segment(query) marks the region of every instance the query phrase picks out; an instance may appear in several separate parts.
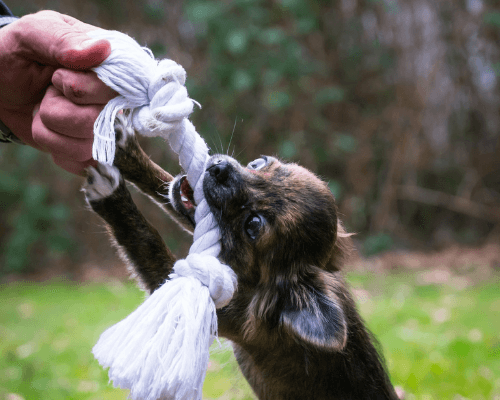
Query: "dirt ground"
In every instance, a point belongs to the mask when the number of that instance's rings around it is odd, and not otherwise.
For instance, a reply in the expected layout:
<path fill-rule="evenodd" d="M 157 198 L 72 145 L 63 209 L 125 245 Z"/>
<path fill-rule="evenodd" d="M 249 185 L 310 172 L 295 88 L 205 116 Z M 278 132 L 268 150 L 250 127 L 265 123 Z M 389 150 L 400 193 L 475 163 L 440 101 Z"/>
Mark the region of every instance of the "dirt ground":
<path fill-rule="evenodd" d="M 442 284 L 449 283 L 462 287 L 477 284 L 488 280 L 496 275 L 500 275 L 500 243 L 489 243 L 479 247 L 466 247 L 455 245 L 443 250 L 434 252 L 390 251 L 368 258 L 362 258 L 356 251 L 346 266 L 345 271 L 368 272 L 384 274 L 408 271 L 417 273 L 417 281 L 422 284 Z M 36 282 L 40 282 L 57 279 L 82 282 L 102 282 L 116 279 L 125 281 L 129 275 L 125 266 L 117 257 L 116 258 L 97 263 L 89 263 L 77 265 L 56 264 L 53 268 L 26 274 L 10 274 L 3 277 L 0 282 L 7 283 L 20 280 Z"/>
<path fill-rule="evenodd" d="M 480 283 L 489 280 L 495 275 L 500 275 L 500 243 L 490 243 L 479 247 L 467 247 L 456 245 L 436 252 L 413 252 L 391 251 L 369 258 L 355 258 L 348 268 L 358 272 L 367 271 L 382 273 L 409 271 L 416 272 L 418 276 L 417 281 L 421 284 L 438 284 L 451 283 L 460 287 L 464 287 Z"/>

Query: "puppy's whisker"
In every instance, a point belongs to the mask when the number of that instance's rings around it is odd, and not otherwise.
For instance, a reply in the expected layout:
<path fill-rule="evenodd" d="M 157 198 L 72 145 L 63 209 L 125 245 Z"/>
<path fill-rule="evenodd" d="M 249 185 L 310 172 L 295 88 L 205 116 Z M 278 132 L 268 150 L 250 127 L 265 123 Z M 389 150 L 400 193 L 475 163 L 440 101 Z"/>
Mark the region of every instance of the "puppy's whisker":
<path fill-rule="evenodd" d="M 230 139 L 227 149 L 226 155 L 228 155 L 230 146 L 232 141 L 235 130 L 236 125 L 237 121 L 237 117 L 236 116 L 233 128 Z"/>
<path fill-rule="evenodd" d="M 210 139 L 211 145 L 211 147 L 209 147 L 209 152 L 212 153 L 213 153 L 212 151 L 212 147 L 214 148 L 216 153 L 217 153 L 217 146 L 214 138 L 211 134 L 208 139 L 207 137 L 207 142 L 209 138 Z"/>
<path fill-rule="evenodd" d="M 246 146 L 239 152 L 238 153 L 234 158 L 238 159 L 238 158 L 241 154 L 242 152 L 246 150 L 248 146 Z"/>
<path fill-rule="evenodd" d="M 220 152 L 219 150 L 217 151 L 219 154 L 223 154 L 223 147 L 224 147 L 222 142 L 220 133 L 217 130 L 217 136 L 219 140 L 220 146 Z"/>

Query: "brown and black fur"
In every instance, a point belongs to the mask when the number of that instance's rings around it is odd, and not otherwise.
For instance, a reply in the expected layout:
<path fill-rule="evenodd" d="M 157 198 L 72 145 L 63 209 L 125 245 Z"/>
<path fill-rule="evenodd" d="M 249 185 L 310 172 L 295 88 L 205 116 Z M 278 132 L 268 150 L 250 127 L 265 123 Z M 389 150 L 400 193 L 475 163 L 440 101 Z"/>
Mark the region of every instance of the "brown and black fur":
<path fill-rule="evenodd" d="M 217 155 L 211 158 L 204 178 L 204 194 L 218 222 L 222 238 L 220 259 L 232 267 L 238 278 L 238 289 L 228 306 L 218 310 L 219 335 L 232 341 L 236 357 L 243 373 L 259 399 L 279 400 L 306 399 L 357 399 L 397 399 L 380 356 L 373 344 L 374 340 L 366 329 L 340 271 L 350 243 L 338 219 L 335 201 L 327 185 L 309 171 L 295 164 L 288 164 L 271 157 L 260 158 L 245 168 L 230 157 Z M 132 266 L 139 280 L 148 292 L 152 292 L 167 279 L 175 260 L 155 229 L 149 224 L 134 205 L 123 179 L 119 177 L 111 194 L 98 199 L 88 195 L 90 206 L 109 224 L 109 229 L 121 252 Z M 150 161 L 130 134 L 119 124 L 117 130 L 120 137 L 115 163 L 124 178 L 133 183 L 157 202 L 187 230 L 195 229 L 191 210 L 186 210 L 177 199 L 181 180 L 173 177 Z M 112 181 L 113 177 L 102 166 L 90 173 L 91 180 L 98 178 Z M 171 201 L 166 197 L 172 184 Z"/>

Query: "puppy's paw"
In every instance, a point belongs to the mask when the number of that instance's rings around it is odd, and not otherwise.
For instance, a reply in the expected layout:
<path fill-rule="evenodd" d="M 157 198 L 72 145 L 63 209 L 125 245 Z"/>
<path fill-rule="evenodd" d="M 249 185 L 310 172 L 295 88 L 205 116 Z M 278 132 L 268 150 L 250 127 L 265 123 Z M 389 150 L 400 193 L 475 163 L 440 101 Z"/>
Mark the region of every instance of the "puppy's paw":
<path fill-rule="evenodd" d="M 99 163 L 97 167 L 89 167 L 87 170 L 87 180 L 83 187 L 87 200 L 92 201 L 103 199 L 110 196 L 119 186 L 121 177 L 120 171 L 116 167 L 105 164 Z"/>
<path fill-rule="evenodd" d="M 115 131 L 115 139 L 117 148 L 126 149 L 127 145 L 131 140 L 135 140 L 135 133 L 128 115 L 130 113 L 127 111 L 123 111 L 122 113 L 118 113 L 115 119 L 114 127 Z"/>

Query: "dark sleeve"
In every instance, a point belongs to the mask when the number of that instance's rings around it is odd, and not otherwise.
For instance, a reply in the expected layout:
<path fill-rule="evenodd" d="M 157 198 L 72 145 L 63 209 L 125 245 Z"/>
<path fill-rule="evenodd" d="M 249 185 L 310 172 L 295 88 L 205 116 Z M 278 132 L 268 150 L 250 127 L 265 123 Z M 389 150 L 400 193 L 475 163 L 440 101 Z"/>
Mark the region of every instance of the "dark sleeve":
<path fill-rule="evenodd" d="M 0 28 L 4 26 L 17 20 L 18 18 L 14 17 L 14 16 L 10 9 L 4 4 L 2 0 L 0 0 Z M 1 120 L 0 122 L 0 142 L 13 142 L 22 143 L 10 130 Z"/>
<path fill-rule="evenodd" d="M 4 26 L 17 20 L 18 18 L 14 16 L 10 9 L 6 6 L 2 0 L 0 0 L 0 27 Z"/>

